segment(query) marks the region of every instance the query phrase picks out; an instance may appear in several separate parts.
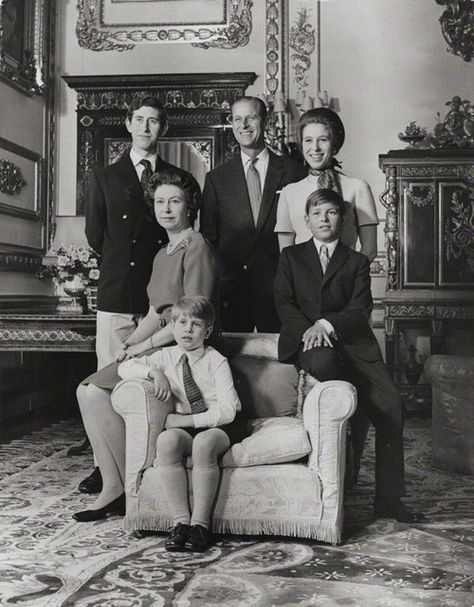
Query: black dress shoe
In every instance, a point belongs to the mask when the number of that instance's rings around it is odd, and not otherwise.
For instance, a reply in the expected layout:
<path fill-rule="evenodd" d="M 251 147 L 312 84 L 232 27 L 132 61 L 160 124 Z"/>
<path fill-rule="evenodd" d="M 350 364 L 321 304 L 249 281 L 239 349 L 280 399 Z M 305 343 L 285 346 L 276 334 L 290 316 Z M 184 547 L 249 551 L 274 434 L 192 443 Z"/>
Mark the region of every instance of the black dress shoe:
<path fill-rule="evenodd" d="M 188 524 L 179 523 L 173 527 L 167 540 L 165 543 L 165 550 L 173 552 L 183 552 L 185 543 L 187 539 L 190 528 Z"/>
<path fill-rule="evenodd" d="M 197 552 L 202 552 L 206 550 L 209 544 L 210 540 L 210 534 L 208 529 L 200 525 L 192 525 L 190 529 L 189 534 L 186 541 L 184 546 L 186 551 Z"/>
<path fill-rule="evenodd" d="M 102 492 L 102 486 L 103 486 L 101 473 L 99 467 L 95 467 L 94 471 L 78 485 L 78 490 L 83 493 L 94 494 Z"/>
<path fill-rule="evenodd" d="M 375 518 L 392 518 L 403 523 L 421 523 L 426 522 L 426 517 L 420 512 L 414 511 L 410 509 L 397 498 L 391 498 L 393 499 L 379 500 L 375 500 L 374 513 Z"/>
<path fill-rule="evenodd" d="M 110 502 L 105 506 L 99 509 L 93 509 L 77 512 L 72 515 L 74 519 L 79 522 L 87 522 L 99 520 L 106 518 L 109 515 L 116 515 L 125 516 L 125 495 L 124 493 Z"/>

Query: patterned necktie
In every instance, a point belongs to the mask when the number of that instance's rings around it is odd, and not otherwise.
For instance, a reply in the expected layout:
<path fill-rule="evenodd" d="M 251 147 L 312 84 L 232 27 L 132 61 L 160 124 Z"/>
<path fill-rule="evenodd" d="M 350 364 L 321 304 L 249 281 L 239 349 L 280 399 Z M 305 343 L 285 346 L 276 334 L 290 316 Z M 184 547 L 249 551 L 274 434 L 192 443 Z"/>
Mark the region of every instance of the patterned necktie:
<path fill-rule="evenodd" d="M 183 375 L 183 381 L 186 397 L 187 397 L 191 407 L 191 414 L 196 414 L 204 412 L 208 410 L 199 387 L 196 384 L 192 376 L 187 355 L 183 353 L 181 360 Z"/>
<path fill-rule="evenodd" d="M 139 161 L 141 162 L 140 163 L 144 168 L 141 174 L 140 181 L 142 187 L 145 193 L 146 191 L 147 193 L 147 188 L 148 182 L 153 172 L 152 169 L 151 163 L 149 160 L 143 159 Z"/>
<path fill-rule="evenodd" d="M 327 245 L 323 244 L 322 244 L 320 248 L 320 260 L 323 273 L 324 275 L 326 271 L 329 263 L 329 256 L 328 249 Z"/>
<path fill-rule="evenodd" d="M 250 162 L 246 177 L 248 190 L 252 213 L 255 225 L 257 224 L 258 216 L 260 208 L 261 196 L 261 188 L 260 177 L 255 165 L 258 159 L 259 158 L 253 158 Z"/>

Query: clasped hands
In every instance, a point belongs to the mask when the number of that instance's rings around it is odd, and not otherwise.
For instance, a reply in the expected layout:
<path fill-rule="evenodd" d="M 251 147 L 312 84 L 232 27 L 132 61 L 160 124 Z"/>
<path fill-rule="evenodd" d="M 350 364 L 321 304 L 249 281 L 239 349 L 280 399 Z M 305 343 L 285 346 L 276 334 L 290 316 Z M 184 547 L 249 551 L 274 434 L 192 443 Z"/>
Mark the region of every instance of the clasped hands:
<path fill-rule="evenodd" d="M 307 329 L 303 335 L 302 339 L 303 345 L 303 352 L 304 352 L 316 347 L 333 347 L 334 336 L 323 323 L 316 321 L 313 326 Z"/>

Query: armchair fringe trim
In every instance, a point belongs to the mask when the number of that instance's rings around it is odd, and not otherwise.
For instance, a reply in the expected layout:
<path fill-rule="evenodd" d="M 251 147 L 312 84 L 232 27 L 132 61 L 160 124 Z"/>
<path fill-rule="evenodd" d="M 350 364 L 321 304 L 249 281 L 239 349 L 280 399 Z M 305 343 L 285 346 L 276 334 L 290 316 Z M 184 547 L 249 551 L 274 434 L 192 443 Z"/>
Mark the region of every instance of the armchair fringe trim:
<path fill-rule="evenodd" d="M 212 531 L 219 534 L 250 535 L 269 535 L 304 538 L 317 540 L 333 544 L 341 544 L 341 533 L 336 526 L 325 523 L 314 523 L 307 520 L 298 521 L 293 518 L 286 520 L 263 519 L 245 520 L 216 519 L 213 520 Z M 171 516 L 161 515 L 148 515 L 143 514 L 139 516 L 127 515 L 124 520 L 124 526 L 127 531 L 148 530 L 165 532 L 173 526 L 173 520 Z"/>

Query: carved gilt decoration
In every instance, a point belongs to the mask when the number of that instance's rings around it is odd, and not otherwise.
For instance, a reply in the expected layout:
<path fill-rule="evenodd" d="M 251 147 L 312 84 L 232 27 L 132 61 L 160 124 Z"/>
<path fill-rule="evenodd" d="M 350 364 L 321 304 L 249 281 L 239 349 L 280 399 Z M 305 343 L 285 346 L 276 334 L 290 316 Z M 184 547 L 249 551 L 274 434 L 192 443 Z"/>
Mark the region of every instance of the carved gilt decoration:
<path fill-rule="evenodd" d="M 83 335 L 74 330 L 48 329 L 19 329 L 0 329 L 0 342 L 33 342 L 39 344 L 43 342 L 52 344 L 71 343 L 94 343 L 95 339 L 95 335 Z"/>
<path fill-rule="evenodd" d="M 435 192 L 433 184 L 427 184 L 403 183 L 403 187 L 406 191 L 406 195 L 408 202 L 420 208 L 426 207 L 427 206 L 432 207 L 435 199 Z"/>
<path fill-rule="evenodd" d="M 45 68 L 44 38 L 45 22 L 45 0 L 32 0 L 28 2 L 0 2 L 0 79 L 27 95 L 42 94 L 45 88 L 44 74 Z M 9 37 L 18 41 L 10 47 L 8 41 Z M 21 17 L 17 17 L 15 13 L 9 14 L 9 11 L 22 12 Z M 14 31 L 21 24 L 23 32 Z M 15 45 L 20 45 L 20 49 L 15 53 Z"/>
<path fill-rule="evenodd" d="M 451 216 L 445 221 L 443 238 L 446 246 L 446 257 L 449 262 L 452 259 L 462 260 L 463 272 L 467 272 L 474 277 L 474 193 L 466 190 L 460 190 L 453 193 L 450 203 Z"/>
<path fill-rule="evenodd" d="M 198 25 L 191 23 L 162 24 L 158 22 L 143 24 L 133 24 L 121 23 L 111 26 L 105 24 L 102 13 L 104 0 L 78 0 L 77 8 L 79 16 L 76 26 L 76 35 L 80 46 L 95 51 L 107 51 L 111 50 L 122 51 L 133 49 L 136 44 L 149 43 L 191 43 L 195 46 L 206 48 L 216 47 L 226 49 L 233 49 L 248 43 L 252 27 L 252 20 L 251 11 L 253 0 L 221 0 L 226 3 L 224 12 L 227 17 L 226 24 Z M 159 14 L 159 7 L 154 11 Z"/>
<path fill-rule="evenodd" d="M 386 181 L 387 185 L 386 190 L 380 195 L 379 200 L 386 210 L 386 220 L 384 229 L 386 241 L 387 267 L 387 290 L 392 290 L 397 288 L 397 275 L 398 243 L 399 238 L 398 229 L 398 218 L 397 207 L 398 197 L 396 181 L 396 167 L 389 167 Z"/>
<path fill-rule="evenodd" d="M 437 317 L 444 319 L 467 320 L 474 320 L 474 307 L 460 306 L 437 306 Z"/>
<path fill-rule="evenodd" d="M 470 62 L 474 54 L 474 3 L 470 0 L 435 0 L 439 4 L 447 7 L 439 19 L 443 36 L 448 44 L 448 51 L 456 55 L 461 56 L 464 61 Z"/>
<path fill-rule="evenodd" d="M 297 19 L 294 25 L 290 28 L 289 37 L 289 45 L 291 50 L 290 59 L 298 92 L 303 93 L 308 87 L 308 72 L 311 66 L 311 56 L 315 49 L 316 41 L 316 36 L 315 29 L 309 20 L 310 9 L 304 8 L 299 8 L 297 15 Z"/>
<path fill-rule="evenodd" d="M 198 156 L 204 161 L 208 168 L 208 170 L 210 169 L 212 150 L 212 142 L 206 138 L 201 140 L 193 140 L 186 142 L 186 145 L 195 151 Z"/>
<path fill-rule="evenodd" d="M 278 91 L 286 92 L 286 84 L 284 76 L 285 70 L 284 45 L 283 35 L 284 37 L 285 24 L 283 0 L 266 0 L 266 27 L 265 31 L 266 35 L 265 46 L 266 68 L 266 76 L 265 85 L 267 93 L 272 96 Z"/>
<path fill-rule="evenodd" d="M 168 109 L 174 108 L 193 109 L 229 109 L 231 104 L 241 94 L 241 89 L 236 87 L 222 88 L 196 88 L 190 89 L 178 88 L 164 92 L 148 89 L 139 90 L 137 86 L 136 90 L 117 90 L 107 91 L 87 90 L 77 91 L 77 109 L 90 111 L 107 110 L 112 110 L 116 109 L 125 111 L 136 97 L 143 97 L 151 95 L 158 97 Z"/>
<path fill-rule="evenodd" d="M 207 49 L 213 47 L 227 49 L 234 49 L 238 47 L 247 45 L 252 29 L 251 8 L 252 10 L 253 0 L 232 0 L 230 22 L 227 27 L 219 28 L 210 39 L 202 43 L 194 42 L 193 46 Z M 200 32 L 204 31 L 201 28 Z"/>
<path fill-rule="evenodd" d="M 19 194 L 26 183 L 21 172 L 20 168 L 9 161 L 4 159 L 0 159 L 0 192 L 10 195 Z"/>
<path fill-rule="evenodd" d="M 450 166 L 432 165 L 420 165 L 418 166 L 403 166 L 400 170 L 402 176 L 407 177 L 443 177 L 458 176 L 458 167 L 454 165 Z"/>
<path fill-rule="evenodd" d="M 435 309 L 433 305 L 407 304 L 389 304 L 387 312 L 389 316 L 396 317 L 423 317 L 428 318 L 434 316 L 434 311 Z"/>

